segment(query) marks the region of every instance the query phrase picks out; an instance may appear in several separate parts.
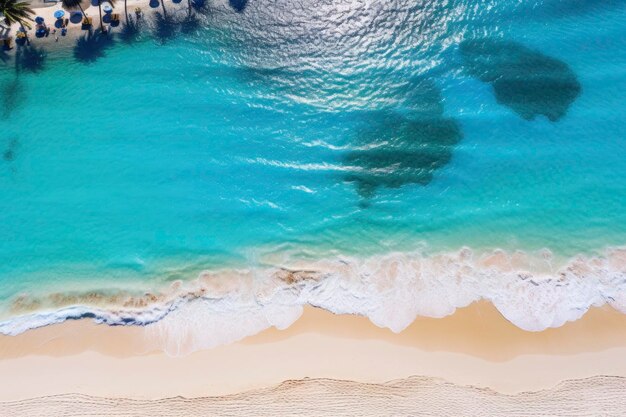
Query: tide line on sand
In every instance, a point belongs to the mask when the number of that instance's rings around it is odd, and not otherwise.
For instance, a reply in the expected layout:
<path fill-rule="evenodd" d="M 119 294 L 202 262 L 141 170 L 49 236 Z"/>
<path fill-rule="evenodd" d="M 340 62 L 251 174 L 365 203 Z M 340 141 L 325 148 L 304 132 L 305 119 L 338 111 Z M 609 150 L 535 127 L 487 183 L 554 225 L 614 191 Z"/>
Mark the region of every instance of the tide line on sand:
<path fill-rule="evenodd" d="M 464 415 L 517 416 L 564 415 L 565 409 L 568 416 L 621 416 L 626 414 L 626 379 L 618 377 L 597 376 L 592 378 L 565 381 L 550 389 L 513 395 L 503 395 L 492 390 L 452 384 L 441 380 L 423 377 L 415 377 L 378 384 L 368 384 L 342 380 L 320 379 L 291 380 L 274 387 L 256 390 L 223 397 L 184 398 L 180 397 L 151 400 L 136 400 L 121 398 L 109 398 L 70 394 L 0 403 L 0 414 L 7 417 L 28 415 L 33 417 L 53 415 L 59 417 L 74 415 L 88 416 L 103 415 L 159 416 L 222 415 L 236 416 L 241 415 L 270 416 L 284 415 L 338 416 L 377 416 L 422 415 L 455 416 Z"/>

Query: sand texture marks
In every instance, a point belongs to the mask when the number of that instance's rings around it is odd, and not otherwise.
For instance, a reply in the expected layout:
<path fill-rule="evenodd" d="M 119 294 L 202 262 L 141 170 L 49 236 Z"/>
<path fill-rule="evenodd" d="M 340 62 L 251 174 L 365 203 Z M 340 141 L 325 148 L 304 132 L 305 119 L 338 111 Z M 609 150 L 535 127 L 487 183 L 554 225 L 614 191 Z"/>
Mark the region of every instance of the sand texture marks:
<path fill-rule="evenodd" d="M 4 416 L 135 416 L 197 416 L 201 415 L 224 416 L 254 415 L 259 416 L 294 415 L 329 416 L 386 416 L 409 415 L 414 416 L 429 415 L 448 416 L 471 415 L 531 416 L 552 415 L 583 416 L 599 415 L 606 416 L 621 416 L 626 414 L 626 379 L 618 377 L 598 377 L 566 381 L 551 389 L 534 392 L 525 392 L 514 395 L 506 395 L 487 389 L 451 384 L 441 380 L 423 377 L 413 377 L 381 384 L 370 384 L 328 379 L 310 379 L 286 381 L 278 386 L 221 397 L 186 398 L 178 397 L 153 400 L 117 399 L 71 394 L 0 403 L 0 414 Z"/>

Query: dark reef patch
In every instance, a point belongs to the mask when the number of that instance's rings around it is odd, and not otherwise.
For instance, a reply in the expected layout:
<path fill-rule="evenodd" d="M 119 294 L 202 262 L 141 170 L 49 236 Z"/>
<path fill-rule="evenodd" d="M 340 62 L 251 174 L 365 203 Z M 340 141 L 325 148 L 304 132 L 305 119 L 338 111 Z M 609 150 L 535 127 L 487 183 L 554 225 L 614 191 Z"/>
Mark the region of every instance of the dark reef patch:
<path fill-rule="evenodd" d="M 538 115 L 543 115 L 553 122 L 563 117 L 581 92 L 581 86 L 575 74 L 566 63 L 528 48 L 518 43 L 499 39 L 486 38 L 482 39 L 463 41 L 460 45 L 460 51 L 468 74 L 492 85 L 497 102 L 510 108 L 526 120 L 532 120 Z"/>
<path fill-rule="evenodd" d="M 433 83 L 423 80 L 413 85 L 409 103 L 412 109 L 405 113 L 384 110 L 368 113 L 365 127 L 357 132 L 355 143 L 351 144 L 355 150 L 348 152 L 343 159 L 343 164 L 351 169 L 345 177 L 346 181 L 355 182 L 360 195 L 367 198 L 372 196 L 379 187 L 397 188 L 407 184 L 415 184 L 426 185 L 430 183 L 436 170 L 447 164 L 450 160 L 455 146 L 463 136 L 457 123 L 452 119 L 444 117 L 441 94 Z"/>

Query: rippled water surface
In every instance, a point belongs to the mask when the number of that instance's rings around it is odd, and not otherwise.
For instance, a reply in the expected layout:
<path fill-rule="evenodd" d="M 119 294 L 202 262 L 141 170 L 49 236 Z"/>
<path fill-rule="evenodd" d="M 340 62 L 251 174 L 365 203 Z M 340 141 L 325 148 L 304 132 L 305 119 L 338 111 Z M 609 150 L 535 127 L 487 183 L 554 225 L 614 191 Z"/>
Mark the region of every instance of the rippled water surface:
<path fill-rule="evenodd" d="M 225 265 L 259 265 L 269 251 L 324 258 L 331 251 L 363 256 L 401 250 L 447 251 L 462 247 L 534 250 L 545 248 L 566 256 L 626 243 L 626 141 L 626 3 L 619 1 L 476 1 L 234 0 L 208 3 L 205 11 L 195 13 L 200 24 L 152 23 L 135 42 L 84 39 L 75 47 L 61 51 L 24 50 L 17 67 L 9 55 L 0 69 L 0 266 L 1 296 L 8 297 L 54 282 L 83 282 L 194 277 L 197 270 Z"/>

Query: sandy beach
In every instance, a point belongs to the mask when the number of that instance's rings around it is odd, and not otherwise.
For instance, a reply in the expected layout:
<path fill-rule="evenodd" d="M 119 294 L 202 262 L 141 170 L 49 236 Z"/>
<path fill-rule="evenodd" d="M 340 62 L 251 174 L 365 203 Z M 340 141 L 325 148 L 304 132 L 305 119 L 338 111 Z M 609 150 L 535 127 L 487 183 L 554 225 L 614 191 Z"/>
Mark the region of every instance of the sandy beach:
<path fill-rule="evenodd" d="M 487 388 L 506 394 L 549 389 L 563 381 L 603 375 L 626 377 L 626 316 L 607 308 L 592 310 L 582 319 L 559 328 L 536 333 L 523 331 L 508 323 L 489 303 L 477 303 L 443 319 L 419 319 L 401 334 L 373 326 L 365 317 L 337 316 L 319 309 L 307 308 L 303 316 L 286 331 L 271 329 L 233 344 L 178 357 L 171 357 L 159 352 L 142 327 L 102 327 L 84 319 L 33 330 L 20 335 L 0 337 L 0 374 L 3 380 L 0 400 L 8 401 L 70 393 L 106 397 L 152 399 L 176 396 L 193 397 L 224 395 L 272 386 L 287 380 L 318 378 L 356 381 L 362 383 L 378 383 L 415 376 L 423 376 L 440 379 L 456 384 Z"/>
<path fill-rule="evenodd" d="M 70 21 L 67 27 L 67 34 L 62 37 L 60 28 L 55 27 L 57 20 L 53 15 L 58 10 L 66 11 L 64 18 L 70 18 L 71 11 L 64 9 L 60 3 L 45 3 L 40 0 L 32 0 L 31 6 L 35 12 L 35 16 L 42 17 L 49 30 L 48 35 L 40 38 L 35 36 L 35 22 L 30 22 L 33 29 L 27 29 L 30 45 L 36 47 L 44 47 L 48 50 L 69 48 L 74 47 L 77 38 L 100 30 L 99 15 L 99 9 L 88 0 L 83 0 L 82 5 L 85 14 L 93 19 L 91 28 L 83 27 L 81 22 Z M 155 11 L 162 13 L 160 3 L 152 3 L 148 0 L 127 0 L 129 19 L 136 20 L 135 8 L 140 8 L 143 20 L 150 21 Z M 120 14 L 120 25 L 114 26 L 105 23 L 105 27 L 112 34 L 120 33 L 125 23 L 124 2 L 119 2 L 114 6 L 112 14 Z M 10 54 L 17 50 L 15 42 L 17 31 L 21 28 L 17 23 L 8 28 L 0 29 L 0 38 L 13 37 L 13 48 L 9 51 L 4 51 Z M 169 0 L 166 4 L 166 10 L 173 15 L 181 11 L 186 11 L 188 6 L 186 2 L 174 3 Z"/>

